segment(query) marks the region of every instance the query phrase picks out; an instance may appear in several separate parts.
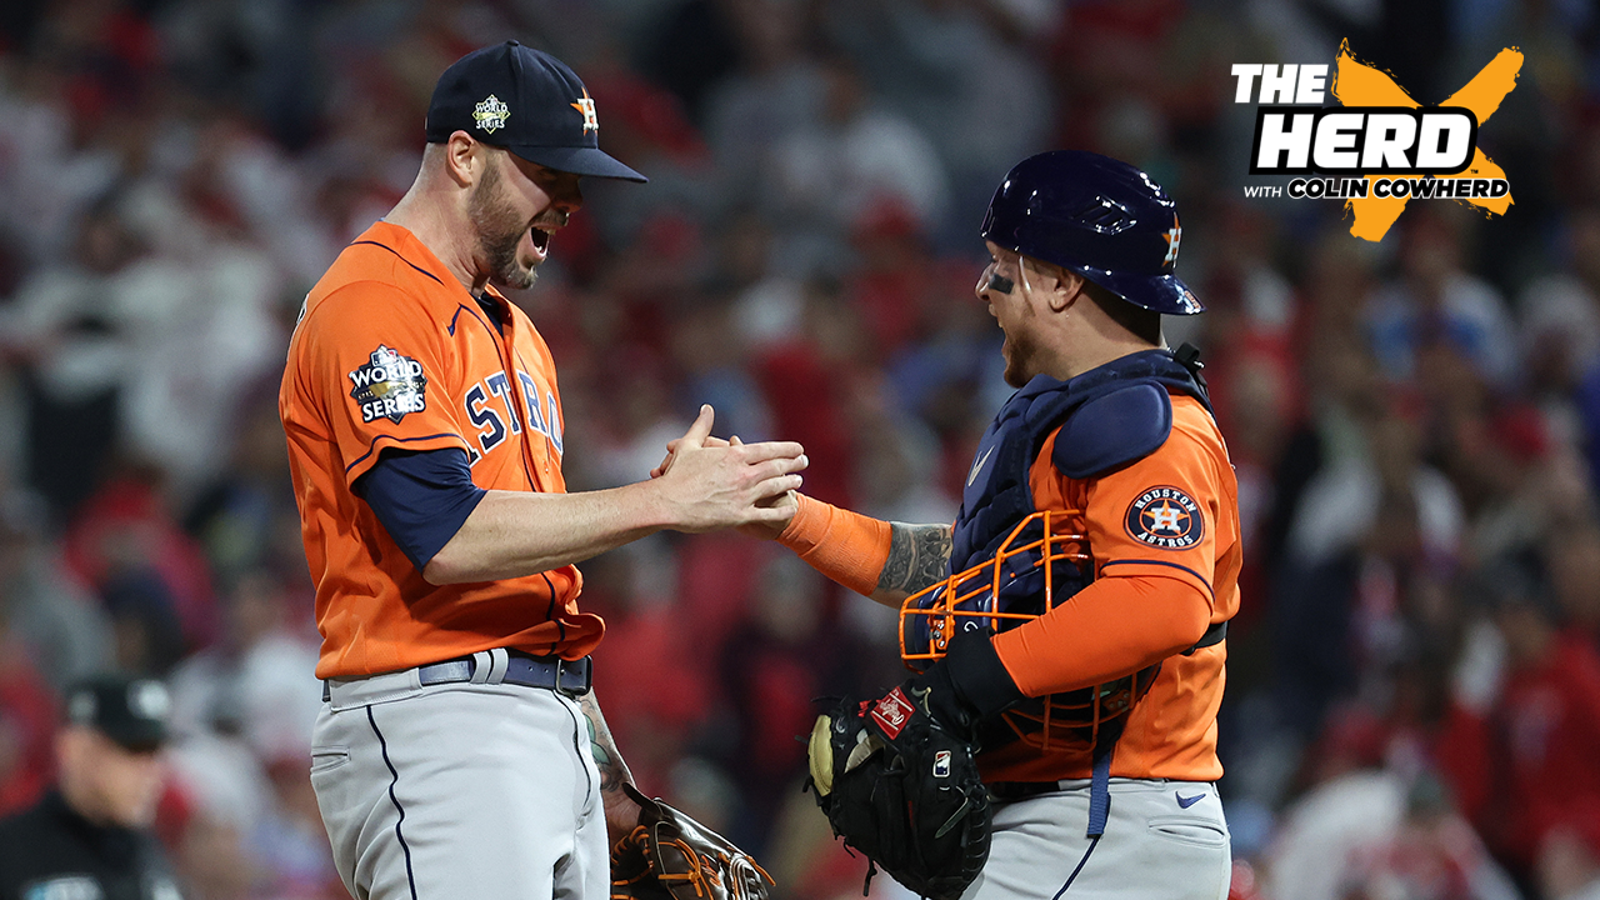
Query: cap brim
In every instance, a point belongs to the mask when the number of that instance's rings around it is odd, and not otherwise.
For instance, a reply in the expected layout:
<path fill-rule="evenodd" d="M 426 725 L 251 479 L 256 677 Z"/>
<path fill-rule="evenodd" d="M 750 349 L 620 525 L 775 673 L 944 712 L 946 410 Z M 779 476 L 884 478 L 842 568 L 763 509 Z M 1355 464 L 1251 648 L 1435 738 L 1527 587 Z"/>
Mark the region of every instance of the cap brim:
<path fill-rule="evenodd" d="M 102 728 L 101 730 L 107 737 L 127 751 L 137 753 L 157 751 L 167 743 L 169 736 L 165 727 L 144 724 L 134 725 L 125 724 L 114 728 Z"/>
<path fill-rule="evenodd" d="M 641 183 L 649 182 L 646 177 L 597 148 L 579 147 L 543 147 L 509 146 L 510 151 L 526 160 L 548 168 L 584 176 L 625 180 Z"/>

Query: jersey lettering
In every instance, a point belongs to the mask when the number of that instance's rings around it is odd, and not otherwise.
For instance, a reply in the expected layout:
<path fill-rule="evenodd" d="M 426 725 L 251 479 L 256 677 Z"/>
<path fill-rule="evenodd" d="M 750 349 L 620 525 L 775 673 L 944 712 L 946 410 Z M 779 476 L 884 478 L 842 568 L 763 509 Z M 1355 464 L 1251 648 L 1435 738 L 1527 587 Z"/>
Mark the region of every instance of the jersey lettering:
<path fill-rule="evenodd" d="M 532 429 L 540 434 L 548 434 L 540 408 L 540 393 L 536 383 L 532 377 L 525 373 L 519 371 L 517 375 L 522 386 L 528 413 L 528 420 Z"/>
<path fill-rule="evenodd" d="M 563 444 L 563 432 L 557 400 L 553 393 L 547 393 L 546 397 L 548 409 L 547 424 L 547 433 L 559 457 L 564 453 Z"/>
<path fill-rule="evenodd" d="M 485 381 L 489 391 L 501 399 L 508 413 L 513 433 L 518 434 L 522 433 L 522 427 L 508 379 L 504 372 L 498 372 L 489 376 Z"/>
<path fill-rule="evenodd" d="M 480 431 L 478 440 L 484 454 L 488 453 L 506 438 L 506 428 L 500 417 L 489 405 L 483 382 L 472 387 L 465 395 L 465 407 L 471 422 L 480 429 L 489 429 L 486 433 Z"/>
<path fill-rule="evenodd" d="M 488 376 L 469 389 L 464 397 L 464 406 L 469 418 L 480 430 L 478 441 L 482 453 L 469 449 L 469 465 L 473 464 L 504 441 L 508 435 L 505 417 L 509 417 L 511 434 L 522 434 L 523 426 L 509 378 L 503 371 Z M 564 447 L 557 399 L 553 392 L 543 392 L 543 403 L 537 382 L 529 375 L 520 371 L 516 374 L 526 400 L 527 421 L 530 431 L 547 436 L 559 457 Z M 490 401 L 490 394 L 501 400 L 499 408 Z"/>

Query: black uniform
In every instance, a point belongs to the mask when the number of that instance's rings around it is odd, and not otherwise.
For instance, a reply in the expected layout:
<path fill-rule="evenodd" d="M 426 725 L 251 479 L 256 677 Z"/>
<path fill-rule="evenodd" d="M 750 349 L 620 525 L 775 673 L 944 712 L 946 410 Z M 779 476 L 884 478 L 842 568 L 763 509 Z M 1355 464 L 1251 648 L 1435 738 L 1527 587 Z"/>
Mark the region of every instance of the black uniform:
<path fill-rule="evenodd" d="M 0 900 L 183 900 L 173 872 L 156 840 L 147 832 L 121 827 L 94 824 L 72 810 L 58 792 L 51 792 L 38 804 L 26 811 L 0 821 Z"/>

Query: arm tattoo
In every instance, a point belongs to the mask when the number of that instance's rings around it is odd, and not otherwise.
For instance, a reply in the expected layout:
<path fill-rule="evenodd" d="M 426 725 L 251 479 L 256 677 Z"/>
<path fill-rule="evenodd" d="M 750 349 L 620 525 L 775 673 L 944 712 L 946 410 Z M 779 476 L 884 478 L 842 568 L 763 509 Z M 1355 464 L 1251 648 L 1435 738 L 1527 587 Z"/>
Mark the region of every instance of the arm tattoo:
<path fill-rule="evenodd" d="M 600 788 L 603 793 L 620 792 L 622 784 L 632 782 L 631 775 L 617 748 L 592 690 L 581 698 L 580 705 L 588 724 L 592 755 L 600 774 Z"/>
<path fill-rule="evenodd" d="M 905 597 L 934 584 L 944 577 L 952 546 L 952 527 L 947 525 L 909 525 L 891 522 L 891 545 L 889 555 L 878 581 L 877 590 Z"/>

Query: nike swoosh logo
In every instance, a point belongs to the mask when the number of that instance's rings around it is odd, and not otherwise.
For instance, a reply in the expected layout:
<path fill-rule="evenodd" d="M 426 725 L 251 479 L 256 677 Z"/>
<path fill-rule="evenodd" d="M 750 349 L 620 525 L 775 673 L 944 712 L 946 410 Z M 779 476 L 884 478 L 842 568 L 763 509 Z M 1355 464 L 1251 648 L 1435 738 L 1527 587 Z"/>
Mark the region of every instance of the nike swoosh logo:
<path fill-rule="evenodd" d="M 978 474 L 983 468 L 995 448 L 992 446 L 981 455 L 971 469 L 966 484 L 969 487 L 973 484 Z"/>
<path fill-rule="evenodd" d="M 1204 793 L 1190 797 L 1185 797 L 1175 791 L 1175 798 L 1180 808 L 1187 809 L 1206 797 Z"/>

